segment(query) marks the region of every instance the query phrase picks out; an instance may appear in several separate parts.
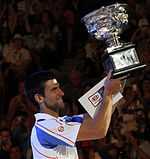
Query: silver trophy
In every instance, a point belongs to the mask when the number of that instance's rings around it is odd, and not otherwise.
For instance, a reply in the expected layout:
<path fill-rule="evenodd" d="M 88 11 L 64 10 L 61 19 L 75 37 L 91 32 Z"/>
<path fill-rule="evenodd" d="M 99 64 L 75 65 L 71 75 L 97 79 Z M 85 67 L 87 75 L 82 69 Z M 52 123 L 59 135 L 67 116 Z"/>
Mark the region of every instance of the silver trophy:
<path fill-rule="evenodd" d="M 107 48 L 105 51 L 104 55 L 102 57 L 103 65 L 106 72 L 108 72 L 110 69 L 113 70 L 113 76 L 115 77 L 126 76 L 138 69 L 144 68 L 146 66 L 145 64 L 141 64 L 139 57 L 135 49 L 135 45 L 131 43 L 129 43 L 121 42 L 120 38 L 120 34 L 127 28 L 128 22 L 127 4 L 124 4 L 116 3 L 108 6 L 104 6 L 94 11 L 89 13 L 82 18 L 82 20 L 86 26 L 87 30 L 90 35 L 98 40 L 102 40 L 105 41 Z"/>

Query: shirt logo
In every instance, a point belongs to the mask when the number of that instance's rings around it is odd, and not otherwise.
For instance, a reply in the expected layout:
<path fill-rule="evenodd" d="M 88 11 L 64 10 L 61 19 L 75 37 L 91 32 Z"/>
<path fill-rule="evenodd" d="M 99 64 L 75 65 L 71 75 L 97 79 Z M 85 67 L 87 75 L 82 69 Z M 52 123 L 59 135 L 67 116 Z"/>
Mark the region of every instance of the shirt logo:
<path fill-rule="evenodd" d="M 63 126 L 59 126 L 58 129 L 59 132 L 63 132 L 64 131 L 64 127 Z"/>

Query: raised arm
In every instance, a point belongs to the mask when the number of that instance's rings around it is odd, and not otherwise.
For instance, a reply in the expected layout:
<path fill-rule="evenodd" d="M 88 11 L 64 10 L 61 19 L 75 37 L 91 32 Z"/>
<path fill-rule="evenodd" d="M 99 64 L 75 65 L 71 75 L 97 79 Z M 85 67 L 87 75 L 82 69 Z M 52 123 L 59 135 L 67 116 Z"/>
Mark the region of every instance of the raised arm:
<path fill-rule="evenodd" d="M 84 121 L 81 126 L 78 135 L 77 140 L 79 141 L 86 140 L 90 140 L 99 139 L 105 137 L 110 124 L 112 113 L 112 95 L 116 93 L 120 90 L 120 86 L 121 84 L 120 80 L 116 79 L 110 79 L 111 75 L 111 73 L 109 73 L 107 77 L 107 79 L 105 85 L 104 96 L 103 105 L 97 112 L 93 120 L 88 114 L 85 114 L 85 118 Z"/>

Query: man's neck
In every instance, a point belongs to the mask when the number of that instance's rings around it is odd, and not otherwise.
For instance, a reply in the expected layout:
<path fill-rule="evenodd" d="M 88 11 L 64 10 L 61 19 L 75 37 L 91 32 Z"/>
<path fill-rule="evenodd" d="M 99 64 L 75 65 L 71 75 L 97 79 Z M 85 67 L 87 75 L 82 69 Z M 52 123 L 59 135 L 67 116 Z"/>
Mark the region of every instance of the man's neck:
<path fill-rule="evenodd" d="M 46 107 L 42 109 L 40 109 L 41 114 L 42 113 L 45 113 L 51 115 L 55 117 L 58 117 L 59 116 L 58 112 L 56 112 Z"/>

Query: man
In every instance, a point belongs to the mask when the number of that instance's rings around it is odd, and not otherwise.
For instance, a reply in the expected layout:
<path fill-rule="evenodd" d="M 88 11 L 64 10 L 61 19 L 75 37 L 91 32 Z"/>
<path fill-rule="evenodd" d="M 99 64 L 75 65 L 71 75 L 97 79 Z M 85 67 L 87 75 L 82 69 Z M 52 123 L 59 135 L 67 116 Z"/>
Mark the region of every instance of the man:
<path fill-rule="evenodd" d="M 1 128 L 3 129 L 0 129 L 0 158 L 10 159 L 9 158 L 9 152 L 13 143 L 12 142 L 11 133 L 10 129 L 5 128 Z"/>
<path fill-rule="evenodd" d="M 120 89 L 120 80 L 110 80 L 111 73 L 108 74 L 108 78 L 105 86 L 103 106 L 97 113 L 92 120 L 88 114 L 80 115 L 75 115 L 71 117 L 69 116 L 59 117 L 58 110 L 64 108 L 64 105 L 62 97 L 64 96 L 64 92 L 61 89 L 56 79 L 55 75 L 52 72 L 42 71 L 33 74 L 27 78 L 25 86 L 26 93 L 30 100 L 35 104 L 39 106 L 39 113 L 35 114 L 36 120 L 32 130 L 31 137 L 31 142 L 33 157 L 35 159 L 78 159 L 77 151 L 75 145 L 75 141 L 91 140 L 103 138 L 106 134 L 110 123 L 112 111 L 112 94 L 118 92 Z"/>

